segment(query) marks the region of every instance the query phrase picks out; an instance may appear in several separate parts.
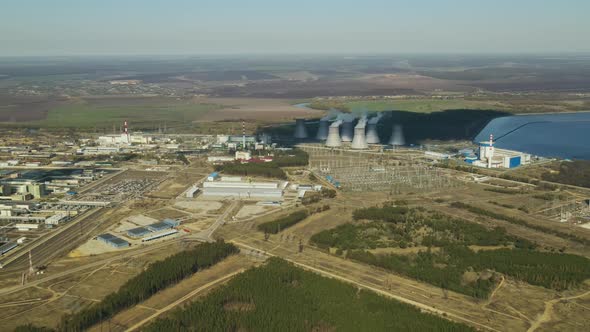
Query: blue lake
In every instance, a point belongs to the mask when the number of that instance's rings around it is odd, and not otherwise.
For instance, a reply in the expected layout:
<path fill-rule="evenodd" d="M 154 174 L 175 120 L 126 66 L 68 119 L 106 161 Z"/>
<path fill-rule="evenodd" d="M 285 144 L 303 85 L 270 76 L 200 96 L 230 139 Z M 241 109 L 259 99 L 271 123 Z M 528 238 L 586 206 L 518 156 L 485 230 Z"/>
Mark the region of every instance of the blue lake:
<path fill-rule="evenodd" d="M 526 152 L 538 156 L 590 160 L 590 111 L 581 113 L 554 114 L 532 115 L 520 115 L 498 118 L 491 121 L 475 138 L 475 142 L 488 140 L 491 133 L 496 139 L 496 147 Z"/>

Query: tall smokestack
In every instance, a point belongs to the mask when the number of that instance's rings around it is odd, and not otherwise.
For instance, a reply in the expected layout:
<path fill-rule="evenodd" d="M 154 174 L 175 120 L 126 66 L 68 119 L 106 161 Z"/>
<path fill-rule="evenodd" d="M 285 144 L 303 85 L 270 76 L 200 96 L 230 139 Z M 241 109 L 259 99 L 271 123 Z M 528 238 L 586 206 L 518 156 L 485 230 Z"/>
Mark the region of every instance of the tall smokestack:
<path fill-rule="evenodd" d="M 493 141 L 493 134 L 490 134 L 489 143 L 490 148 L 488 156 L 488 168 L 492 168 L 492 160 L 494 152 Z"/>
<path fill-rule="evenodd" d="M 331 124 L 326 142 L 326 146 L 331 147 L 340 147 L 342 144 L 339 131 L 342 122 L 343 121 L 339 120 Z"/>
<path fill-rule="evenodd" d="M 246 143 L 245 126 L 245 121 L 242 121 L 242 148 L 245 149 L 246 147 Z"/>
<path fill-rule="evenodd" d="M 388 144 L 396 146 L 401 146 L 405 144 L 405 138 L 404 140 L 403 130 L 401 125 L 394 125 L 393 128 L 391 137 Z"/>
<path fill-rule="evenodd" d="M 295 131 L 294 138 L 299 139 L 304 139 L 308 137 L 307 132 L 307 130 L 305 126 L 305 119 L 296 119 L 296 126 Z"/>
<path fill-rule="evenodd" d="M 362 118 L 354 129 L 354 137 L 351 146 L 352 149 L 367 149 L 368 145 L 365 139 L 366 137 L 365 133 L 366 123 L 366 119 Z"/>
<path fill-rule="evenodd" d="M 130 137 L 128 129 L 128 123 L 126 119 L 124 122 L 124 133 L 125 139 L 127 144 L 130 144 Z"/>

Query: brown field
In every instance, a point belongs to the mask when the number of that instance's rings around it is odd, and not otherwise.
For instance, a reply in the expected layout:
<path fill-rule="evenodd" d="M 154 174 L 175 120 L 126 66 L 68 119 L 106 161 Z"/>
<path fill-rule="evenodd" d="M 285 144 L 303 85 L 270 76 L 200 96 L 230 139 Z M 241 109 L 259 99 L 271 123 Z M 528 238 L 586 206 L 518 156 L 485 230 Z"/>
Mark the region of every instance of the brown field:
<path fill-rule="evenodd" d="M 177 219 L 188 216 L 188 214 L 184 212 L 182 212 L 176 209 L 166 208 L 162 208 L 164 209 L 159 209 L 147 212 L 146 215 L 153 218 L 160 220 L 165 219 Z"/>
<path fill-rule="evenodd" d="M 144 269 L 149 263 L 162 259 L 185 248 L 172 242 L 165 250 L 157 250 L 148 253 L 110 262 L 102 265 L 40 284 L 11 294 L 0 296 L 0 307 L 5 306 L 0 313 L 0 326 L 4 329 L 11 330 L 20 325 L 31 323 L 41 326 L 56 327 L 62 315 L 77 310 L 94 302 L 115 291 L 129 279 Z M 69 257 L 58 260 L 51 264 L 47 274 L 42 277 L 47 277 L 91 262 L 116 256 L 121 252 L 87 257 L 74 258 Z M 18 300 L 31 300 L 27 305 L 13 305 Z"/>
<path fill-rule="evenodd" d="M 42 120 L 46 118 L 49 111 L 54 108 L 67 103 L 68 99 L 64 98 L 29 97 L 18 97 L 14 96 L 0 95 L 0 122 L 25 122 L 29 121 Z"/>
<path fill-rule="evenodd" d="M 202 103 L 210 103 L 224 105 L 222 109 L 210 112 L 197 121 L 228 121 L 241 119 L 246 120 L 256 120 L 264 122 L 274 122 L 296 118 L 315 117 L 321 116 L 324 112 L 315 110 L 310 110 L 299 108 L 294 106 L 286 99 L 243 98 L 198 98 L 197 100 Z"/>
<path fill-rule="evenodd" d="M 395 89 L 413 89 L 426 92 L 436 90 L 463 92 L 472 91 L 473 88 L 463 84 L 459 81 L 453 81 L 434 78 L 426 76 L 410 74 L 370 74 L 357 79 L 361 82 L 365 82 L 368 84 L 373 84 L 380 87 Z"/>

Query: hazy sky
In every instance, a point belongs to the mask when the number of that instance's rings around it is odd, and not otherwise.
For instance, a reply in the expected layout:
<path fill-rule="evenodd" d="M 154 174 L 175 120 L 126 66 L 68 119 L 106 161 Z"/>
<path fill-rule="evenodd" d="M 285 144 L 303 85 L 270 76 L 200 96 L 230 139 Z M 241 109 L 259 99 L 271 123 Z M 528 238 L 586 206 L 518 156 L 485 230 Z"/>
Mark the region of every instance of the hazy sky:
<path fill-rule="evenodd" d="M 274 53 L 334 53 L 479 52 L 590 52 L 590 0 L 307 0 L 36 0 L 0 0 L 0 55 L 124 54 Z"/>

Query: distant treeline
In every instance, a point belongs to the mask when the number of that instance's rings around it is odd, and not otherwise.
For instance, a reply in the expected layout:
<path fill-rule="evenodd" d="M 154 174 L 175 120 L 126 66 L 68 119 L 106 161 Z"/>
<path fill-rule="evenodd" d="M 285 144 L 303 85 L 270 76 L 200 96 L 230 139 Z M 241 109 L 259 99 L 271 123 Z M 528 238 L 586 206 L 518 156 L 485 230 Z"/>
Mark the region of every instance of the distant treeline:
<path fill-rule="evenodd" d="M 236 161 L 231 163 L 227 163 L 215 166 L 215 170 L 227 174 L 246 176 L 257 176 L 273 178 L 286 179 L 287 177 L 286 173 L 280 167 L 287 167 L 304 166 L 308 165 L 309 156 L 305 151 L 298 149 L 294 149 L 290 151 L 277 151 L 272 162 L 243 163 Z"/>
<path fill-rule="evenodd" d="M 165 259 L 151 264 L 147 269 L 125 283 L 118 291 L 107 296 L 100 302 L 73 314 L 64 316 L 59 327 L 59 331 L 83 331 L 98 323 L 111 317 L 121 311 L 147 299 L 159 291 L 176 283 L 202 269 L 212 266 L 226 257 L 239 251 L 234 245 L 222 242 L 202 244 L 193 249 L 176 254 Z"/>
<path fill-rule="evenodd" d="M 305 210 L 300 210 L 283 217 L 281 217 L 272 221 L 264 223 L 258 225 L 257 229 L 266 233 L 276 234 L 285 229 L 292 226 L 308 217 L 308 212 Z"/>
<path fill-rule="evenodd" d="M 167 331 L 362 331 L 474 331 L 471 327 L 423 312 L 418 308 L 378 295 L 372 291 L 362 290 L 357 287 L 298 268 L 278 258 L 271 258 L 265 265 L 251 269 L 233 278 L 228 284 L 213 291 L 202 299 L 191 303 L 181 308 L 143 328 L 146 332 Z"/>
<path fill-rule="evenodd" d="M 238 161 L 230 163 L 227 163 L 220 165 L 215 166 L 215 170 L 218 172 L 222 172 L 226 174 L 245 176 L 256 176 L 282 179 L 286 179 L 287 177 L 284 171 L 280 168 L 276 162 L 248 163 L 243 164 Z"/>
<path fill-rule="evenodd" d="M 542 175 L 543 180 L 554 182 L 590 188 L 590 161 L 583 161 L 579 160 L 581 161 L 563 162 L 561 163 L 556 173 L 546 173 Z"/>
<path fill-rule="evenodd" d="M 279 151 L 275 152 L 273 161 L 276 162 L 279 167 L 307 166 L 309 161 L 309 155 L 305 151 L 298 149 L 294 149 L 290 151 Z"/>
<path fill-rule="evenodd" d="M 510 223 L 523 226 L 549 234 L 551 234 L 568 240 L 586 245 L 590 245 L 590 240 L 579 236 L 543 226 L 534 224 L 525 220 L 501 214 L 488 210 L 460 202 L 455 202 L 451 204 L 452 207 L 466 210 L 476 214 L 489 217 L 500 220 L 506 221 Z"/>

